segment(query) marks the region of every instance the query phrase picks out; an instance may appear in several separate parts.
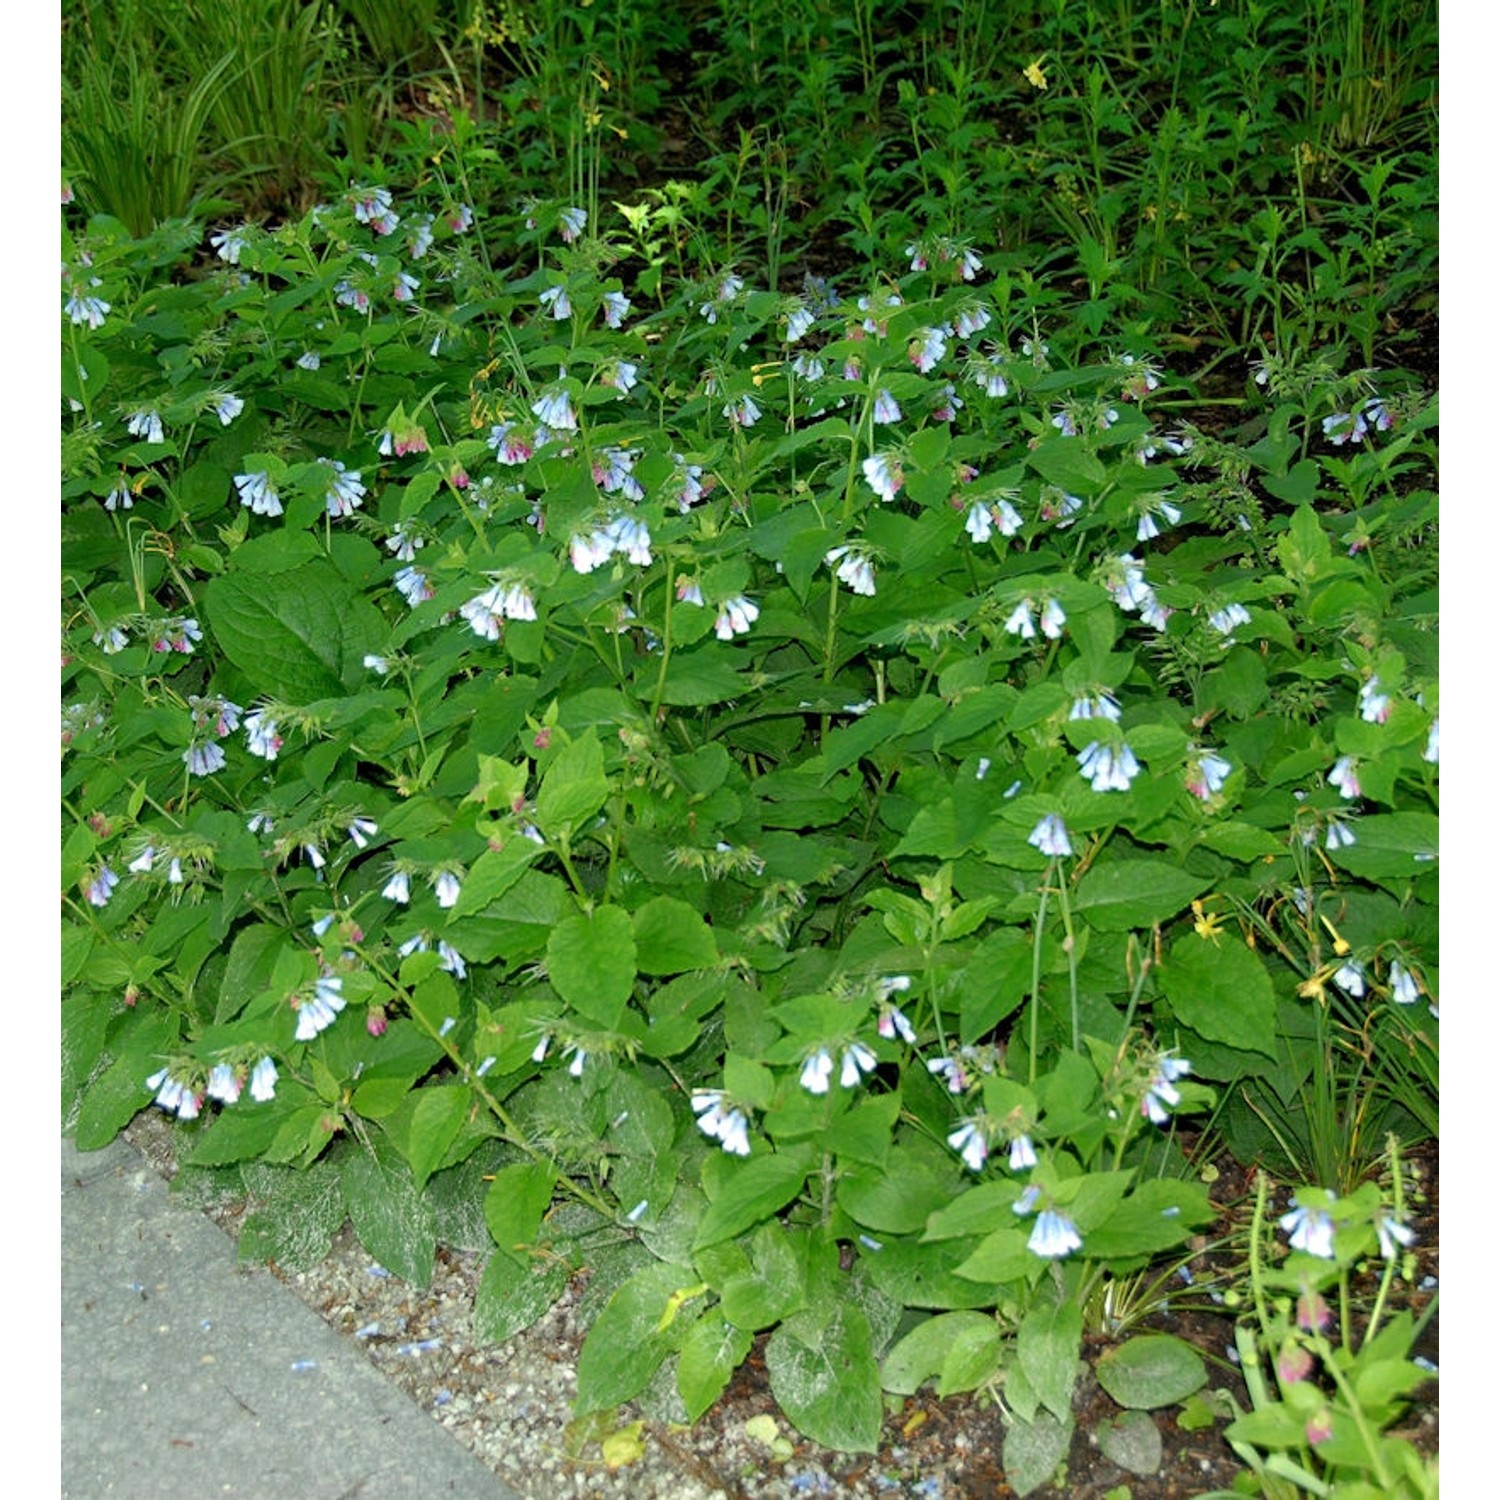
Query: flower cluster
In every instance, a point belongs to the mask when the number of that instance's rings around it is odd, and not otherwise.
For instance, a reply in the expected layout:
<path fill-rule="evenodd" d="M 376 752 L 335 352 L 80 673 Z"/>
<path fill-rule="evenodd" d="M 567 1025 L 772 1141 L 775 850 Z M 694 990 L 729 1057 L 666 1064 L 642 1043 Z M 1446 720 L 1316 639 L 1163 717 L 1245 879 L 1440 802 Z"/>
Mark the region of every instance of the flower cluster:
<path fill-rule="evenodd" d="M 334 1022 L 346 1003 L 341 994 L 343 980 L 336 976 L 324 975 L 315 980 L 311 993 L 293 998 L 292 1004 L 297 1016 L 295 1040 L 304 1042 L 310 1041 Z"/>
<path fill-rule="evenodd" d="M 575 534 L 569 542 L 569 558 L 576 572 L 587 575 L 617 555 L 624 555 L 628 561 L 638 566 L 649 566 L 653 559 L 650 534 L 645 524 L 633 516 L 618 513 L 603 525 L 597 527 L 587 535 Z"/>
<path fill-rule="evenodd" d="M 837 564 L 835 569 L 836 575 L 855 594 L 872 597 L 876 594 L 876 582 L 871 553 L 857 545 L 846 545 L 832 549 L 826 554 L 825 563 L 830 566 Z"/>
<path fill-rule="evenodd" d="M 691 1104 L 698 1128 L 711 1138 L 718 1140 L 725 1151 L 740 1156 L 749 1156 L 748 1119 L 744 1111 L 732 1104 L 723 1090 L 699 1088 L 692 1091 Z"/>
<path fill-rule="evenodd" d="M 1128 744 L 1110 745 L 1094 740 L 1077 757 L 1081 774 L 1089 781 L 1094 791 L 1128 791 L 1132 780 L 1140 770 L 1139 764 Z"/>
<path fill-rule="evenodd" d="M 1153 1124 L 1162 1125 L 1168 1121 L 1168 1110 L 1181 1103 L 1181 1096 L 1174 1084 L 1191 1071 L 1190 1063 L 1169 1051 L 1158 1055 L 1141 1104 L 1141 1114 Z"/>
<path fill-rule="evenodd" d="M 1359 442 L 1366 438 L 1372 428 L 1384 432 L 1392 427 L 1394 419 L 1382 401 L 1371 396 L 1348 412 L 1336 412 L 1322 419 L 1323 434 L 1333 446 L 1342 446 L 1351 442 Z"/>

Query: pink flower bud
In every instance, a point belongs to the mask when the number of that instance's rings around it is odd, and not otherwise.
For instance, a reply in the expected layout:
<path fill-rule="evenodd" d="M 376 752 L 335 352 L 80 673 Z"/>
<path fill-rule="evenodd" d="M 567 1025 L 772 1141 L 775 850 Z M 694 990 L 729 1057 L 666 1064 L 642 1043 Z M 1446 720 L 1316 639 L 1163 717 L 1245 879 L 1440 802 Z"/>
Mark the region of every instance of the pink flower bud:
<path fill-rule="evenodd" d="M 1299 1329 L 1310 1332 L 1321 1331 L 1329 1326 L 1331 1319 L 1331 1312 L 1326 1301 L 1320 1293 L 1311 1289 L 1305 1289 L 1298 1297 L 1296 1308 L 1296 1323 Z"/>

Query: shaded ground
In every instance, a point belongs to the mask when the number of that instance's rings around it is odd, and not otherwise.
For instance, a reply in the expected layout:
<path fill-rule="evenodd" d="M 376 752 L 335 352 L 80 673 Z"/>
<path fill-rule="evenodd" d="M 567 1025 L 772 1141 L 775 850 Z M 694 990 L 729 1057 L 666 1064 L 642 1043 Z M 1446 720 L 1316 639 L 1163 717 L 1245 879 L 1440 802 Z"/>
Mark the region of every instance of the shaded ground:
<path fill-rule="evenodd" d="M 528 1496 L 619 1496 L 634 1500 L 780 1500 L 812 1495 L 924 1497 L 928 1500 L 998 1500 L 1013 1495 L 1002 1462 L 1005 1431 L 996 1402 L 986 1393 L 939 1402 L 929 1391 L 890 1404 L 879 1454 L 835 1454 L 801 1439 L 776 1409 L 758 1343 L 717 1407 L 689 1429 L 631 1407 L 607 1420 L 572 1421 L 576 1360 L 593 1307 L 586 1276 L 577 1277 L 560 1304 L 524 1334 L 497 1348 L 475 1338 L 469 1317 L 485 1258 L 481 1251 L 441 1248 L 430 1287 L 414 1289 L 380 1269 L 346 1226 L 326 1261 L 306 1271 L 273 1270 L 334 1328 L 359 1343 L 373 1363 L 513 1487 Z M 1105 1457 L 1092 1434 L 1120 1411 L 1087 1372 L 1074 1399 L 1075 1432 L 1065 1471 L 1070 1500 L 1097 1500 L 1128 1485 L 1130 1500 L 1184 1500 L 1229 1486 L 1241 1467 L 1222 1437 L 1223 1421 L 1192 1432 L 1178 1426 L 1179 1407 L 1153 1414 L 1162 1445 L 1161 1463 L 1149 1476 L 1130 1472 Z M 1178 1308 L 1148 1316 L 1136 1331 L 1158 1327 L 1192 1341 L 1210 1362 L 1210 1391 L 1223 1388 L 1244 1406 L 1245 1391 L 1228 1356 L 1234 1323 L 1227 1314 Z M 1424 1191 L 1415 1211 L 1419 1281 L 1437 1274 L 1437 1152 L 1428 1147 L 1414 1153 Z M 175 1174 L 170 1124 L 153 1110 L 133 1123 L 127 1136 L 165 1176 Z M 1401 1431 L 1425 1452 L 1437 1452 L 1436 1385 L 1425 1386 Z M 1226 1163 L 1214 1193 L 1226 1211 L 1214 1241 L 1242 1223 L 1248 1178 Z M 248 1208 L 244 1200 L 202 1204 L 232 1235 Z M 1214 1274 L 1214 1256 L 1205 1254 L 1193 1266 L 1200 1281 Z M 1436 1363 L 1436 1319 L 1419 1350 Z M 1409 1293 L 1417 1311 L 1433 1293 Z"/>

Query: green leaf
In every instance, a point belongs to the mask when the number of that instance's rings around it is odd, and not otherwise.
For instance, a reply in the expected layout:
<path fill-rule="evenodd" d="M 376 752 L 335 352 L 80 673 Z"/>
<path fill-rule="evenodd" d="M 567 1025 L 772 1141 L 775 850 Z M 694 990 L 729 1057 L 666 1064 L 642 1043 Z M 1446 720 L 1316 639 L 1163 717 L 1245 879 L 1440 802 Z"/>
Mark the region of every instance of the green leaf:
<path fill-rule="evenodd" d="M 490 848 L 474 862 L 463 881 L 459 899 L 449 914 L 449 923 L 484 909 L 500 899 L 517 882 L 533 861 L 543 853 L 543 849 L 530 839 L 515 833 L 498 849 Z"/>
<path fill-rule="evenodd" d="M 1044 440 L 1026 454 L 1026 460 L 1044 479 L 1070 493 L 1087 495 L 1100 489 L 1109 477 L 1104 466 L 1088 449 L 1087 445 L 1076 438 L 1055 437 Z"/>
<path fill-rule="evenodd" d="M 1286 844 L 1263 829 L 1247 823 L 1233 821 L 1212 824 L 1199 835 L 1198 842 L 1203 846 L 1230 859 L 1246 863 L 1269 856 L 1278 856 L 1286 853 Z"/>
<path fill-rule="evenodd" d="M 400 518 L 404 520 L 419 514 L 428 502 L 436 495 L 441 483 L 441 475 L 433 469 L 414 475 L 401 490 Z"/>
<path fill-rule="evenodd" d="M 262 1154 L 266 1163 L 285 1164 L 303 1157 L 304 1162 L 317 1156 L 331 1138 L 337 1117 L 330 1114 L 322 1103 L 315 1099 L 309 1103 L 301 1105 L 285 1116 L 275 1138 Z"/>
<path fill-rule="evenodd" d="M 435 1227 L 431 1208 L 415 1185 L 410 1170 L 391 1144 L 378 1137 L 373 1149 L 353 1152 L 345 1162 L 341 1178 L 345 1204 L 361 1244 L 386 1268 L 417 1287 L 426 1287 L 431 1281 L 436 1245 Z"/>
<path fill-rule="evenodd" d="M 1073 903 L 1074 913 L 1087 913 L 1090 926 L 1102 931 L 1125 931 L 1164 923 L 1180 913 L 1213 882 L 1209 879 L 1188 874 L 1178 866 L 1165 860 L 1121 859 L 1098 864 L 1081 879 Z"/>
<path fill-rule="evenodd" d="M 1207 1399 L 1199 1395 L 1194 1395 L 1185 1401 L 1176 1419 L 1176 1427 L 1185 1432 L 1197 1432 L 1210 1430 L 1226 1413 L 1219 1410 L 1217 1398 Z"/>
<path fill-rule="evenodd" d="M 364 654 L 378 650 L 388 631 L 378 611 L 329 564 L 318 559 L 284 571 L 248 575 L 239 571 L 209 581 L 203 592 L 204 609 L 218 645 L 258 692 L 299 703 L 335 696 L 362 679 Z"/>
<path fill-rule="evenodd" d="M 86 962 L 93 943 L 93 935 L 87 928 L 75 923 L 64 921 L 62 931 L 61 983 L 66 986 L 76 979 Z"/>
<path fill-rule="evenodd" d="M 713 1198 L 699 1223 L 693 1249 L 700 1250 L 736 1235 L 785 1206 L 801 1189 L 814 1162 L 816 1153 L 810 1145 L 729 1163 L 729 1177 L 717 1197 Z"/>
<path fill-rule="evenodd" d="M 753 1334 L 730 1325 L 720 1308 L 707 1309 L 690 1328 L 679 1353 L 677 1367 L 677 1386 L 691 1421 L 695 1421 L 719 1399 L 736 1369 L 748 1355 L 753 1343 Z"/>
<path fill-rule="evenodd" d="M 772 1223 L 760 1225 L 751 1240 L 752 1269 L 746 1274 L 729 1278 L 719 1289 L 724 1316 L 738 1328 L 752 1332 L 771 1326 L 800 1309 L 805 1302 L 805 1268 L 782 1225 Z"/>
<path fill-rule="evenodd" d="M 952 1159 L 937 1146 L 913 1141 L 893 1146 L 884 1170 L 859 1169 L 840 1177 L 837 1190 L 837 1204 L 859 1224 L 877 1233 L 906 1234 L 921 1230 L 930 1214 L 944 1207 L 953 1197 L 959 1177 Z"/>
<path fill-rule="evenodd" d="M 998 1354 L 998 1329 L 994 1316 L 974 1311 L 956 1311 L 938 1314 L 917 1325 L 890 1350 L 882 1364 L 882 1384 L 886 1391 L 902 1395 L 913 1395 L 927 1380 L 937 1377 L 942 1371 L 950 1353 L 960 1342 L 993 1340 Z"/>
<path fill-rule="evenodd" d="M 679 1157 L 674 1147 L 678 1124 L 665 1097 L 636 1073 L 622 1070 L 612 1078 L 607 1093 L 610 1113 L 609 1148 L 614 1154 L 611 1176 L 611 1186 L 627 1212 L 644 1200 L 646 1217 L 656 1219 L 672 1197 L 677 1181 Z"/>
<path fill-rule="evenodd" d="M 1012 1179 L 998 1178 L 981 1183 L 952 1199 L 940 1210 L 929 1217 L 923 1236 L 923 1243 L 931 1243 L 947 1239 L 970 1237 L 990 1232 L 997 1226 L 1013 1223 L 1014 1217 L 1010 1210 L 1021 1194 L 1021 1186 Z"/>
<path fill-rule="evenodd" d="M 932 425 L 916 433 L 906 446 L 906 455 L 911 465 L 924 470 L 932 470 L 942 463 L 948 451 L 950 435 L 946 425 Z M 944 474 L 945 481 L 951 488 L 951 477 Z"/>
<path fill-rule="evenodd" d="M 552 1201 L 558 1173 L 548 1164 L 541 1162 L 523 1162 L 504 1167 L 497 1173 L 486 1195 L 484 1207 L 485 1220 L 499 1252 L 521 1265 L 529 1264 L 528 1250 L 536 1241 L 542 1221 Z"/>
<path fill-rule="evenodd" d="M 260 576 L 291 570 L 319 558 L 319 546 L 315 538 L 303 531 L 285 528 L 251 538 L 240 545 L 234 552 L 234 566 L 237 573 Z"/>
<path fill-rule="evenodd" d="M 462 1008 L 455 985 L 446 972 L 435 972 L 428 975 L 417 983 L 411 994 L 410 1004 L 414 1015 L 419 1016 L 433 1032 L 441 1032 L 446 1024 L 458 1017 Z"/>
<path fill-rule="evenodd" d="M 997 1282 L 967 1279 L 957 1273 L 973 1247 L 970 1240 L 947 1241 L 930 1245 L 915 1244 L 906 1239 L 891 1239 L 861 1258 L 861 1269 L 880 1290 L 901 1305 L 917 1308 L 962 1309 L 992 1306 L 996 1298 Z M 1034 1257 L 1023 1269 L 1035 1268 Z"/>
<path fill-rule="evenodd" d="M 1147 1476 L 1157 1473 L 1162 1463 L 1162 1440 L 1155 1422 L 1143 1411 L 1126 1411 L 1112 1421 L 1103 1423 L 1095 1430 L 1101 1453 L 1112 1462 L 1131 1473 Z"/>
<path fill-rule="evenodd" d="M 557 1301 L 567 1286 L 572 1270 L 566 1262 L 553 1257 L 522 1262 L 498 1250 L 489 1260 L 476 1292 L 472 1317 L 474 1330 L 480 1339 L 493 1344 L 501 1344 L 532 1325 Z"/>
<path fill-rule="evenodd" d="M 1293 515 L 1289 530 L 1277 545 L 1277 555 L 1284 572 L 1299 583 L 1310 582 L 1328 571 L 1332 558 L 1331 544 L 1312 508 L 1304 503 Z"/>
<path fill-rule="evenodd" d="M 218 1025 L 237 1017 L 255 996 L 270 988 L 276 963 L 282 951 L 290 946 L 289 937 L 283 928 L 267 923 L 252 923 L 238 932 L 231 947 L 220 987 L 214 1020 Z"/>
<path fill-rule="evenodd" d="M 1022 1321 L 1017 1334 L 1017 1356 L 1020 1367 L 1041 1402 L 1060 1420 L 1068 1420 L 1077 1372 L 1082 1333 L 1082 1310 L 1074 1303 L 1053 1304 L 1041 1303 L 1033 1306 Z"/>
<path fill-rule="evenodd" d="M 240 1261 L 272 1261 L 291 1270 L 308 1270 L 327 1257 L 334 1237 L 344 1225 L 346 1213 L 338 1168 L 329 1162 L 317 1162 L 305 1170 L 248 1161 L 240 1169 L 246 1191 L 261 1205 L 242 1222 L 236 1251 Z"/>
<path fill-rule="evenodd" d="M 446 1153 L 458 1135 L 473 1101 L 472 1091 L 465 1085 L 425 1086 L 418 1094 L 406 1143 L 406 1154 L 412 1170 L 416 1186 L 419 1191 L 434 1171 L 442 1164 Z"/>
<path fill-rule="evenodd" d="M 540 829 L 549 836 L 570 835 L 598 813 L 608 799 L 610 788 L 603 766 L 603 750 L 593 732 L 589 731 L 564 747 L 552 762 L 543 778 L 536 802 L 536 820 Z"/>
<path fill-rule="evenodd" d="M 396 1078 L 374 1078 L 362 1080 L 353 1091 L 350 1102 L 359 1115 L 367 1119 L 382 1119 L 392 1114 L 404 1104 L 411 1091 L 414 1080 L 406 1077 Z"/>
<path fill-rule="evenodd" d="M 1100 1385 L 1120 1406 L 1146 1410 L 1157 1409 L 1183 1401 L 1207 1383 L 1208 1375 L 1202 1356 L 1182 1339 L 1168 1334 L 1140 1335 L 1105 1351 L 1097 1362 L 1095 1372 Z"/>
<path fill-rule="evenodd" d="M 700 707 L 724 702 L 744 696 L 750 683 L 734 667 L 735 659 L 728 647 L 715 642 L 675 655 L 669 664 L 661 699 L 664 704 L 679 707 Z M 638 672 L 635 687 L 645 700 L 651 700 L 655 691 L 660 666 L 654 663 Z"/>
<path fill-rule="evenodd" d="M 1428 813 L 1402 812 L 1390 814 L 1374 814 L 1362 817 L 1353 825 L 1358 842 L 1334 852 L 1333 861 L 1357 875 L 1368 878 L 1413 877 L 1436 869 L 1434 858 L 1439 849 L 1437 817 Z"/>
<path fill-rule="evenodd" d="M 875 1453 L 878 1449 L 882 1416 L 879 1370 L 873 1354 L 868 1321 L 862 1309 L 845 1298 L 830 1298 L 825 1306 L 797 1313 L 775 1330 L 767 1344 L 765 1358 L 772 1392 L 785 1415 L 803 1435 L 835 1451 Z"/>
<path fill-rule="evenodd" d="M 1003 1462 L 1006 1480 L 1019 1498 L 1026 1496 L 1050 1481 L 1070 1450 L 1073 1432 L 1073 1420 L 1060 1421 L 1049 1412 L 1039 1411 L 1031 1421 L 1013 1420 L 1006 1425 L 1003 1452 Z"/>
<path fill-rule="evenodd" d="M 685 1289 L 683 1268 L 656 1262 L 637 1272 L 616 1290 L 588 1332 L 578 1358 L 576 1409 L 579 1414 L 612 1408 L 640 1394 L 674 1345 L 664 1325 L 675 1297 Z"/>
<path fill-rule="evenodd" d="M 1234 646 L 1217 669 L 1206 675 L 1201 684 L 1199 695 L 1201 707 L 1206 708 L 1221 707 L 1236 719 L 1246 719 L 1265 702 L 1267 695 L 1267 671 L 1259 653 L 1246 646 Z"/>
<path fill-rule="evenodd" d="M 1025 932 L 1012 927 L 1001 927 L 983 939 L 960 977 L 960 1042 L 969 1045 L 984 1036 L 1022 1004 L 1029 991 L 1033 943 Z"/>
<path fill-rule="evenodd" d="M 1385 1359 L 1359 1367 L 1355 1379 L 1355 1394 L 1363 1410 L 1367 1413 L 1389 1407 L 1392 1403 L 1409 1394 L 1432 1376 L 1411 1361 L 1403 1359 Z"/>
<path fill-rule="evenodd" d="M 1263 1449 L 1282 1448 L 1301 1448 L 1305 1442 L 1304 1423 L 1286 1406 L 1276 1403 L 1243 1414 L 1225 1428 L 1223 1436 L 1231 1443 L 1247 1443 Z"/>
<path fill-rule="evenodd" d="M 937 1385 L 937 1394 L 941 1400 L 954 1394 L 975 1389 L 991 1377 L 999 1367 L 1004 1347 L 998 1326 L 991 1320 L 985 1328 L 968 1327 L 958 1331 L 944 1359 Z"/>
<path fill-rule="evenodd" d="M 153 1014 L 142 1007 L 131 1015 L 128 1031 L 112 1040 L 111 1047 L 119 1049 L 119 1055 L 88 1088 L 81 1104 L 75 1130 L 76 1145 L 80 1151 L 98 1150 L 110 1143 L 124 1126 L 153 1099 L 151 1090 L 146 1087 L 146 1079 L 158 1071 L 162 1062 L 161 1053 L 171 1046 L 175 1035 L 175 1018 L 165 1014 Z"/>
<path fill-rule="evenodd" d="M 63 1107 L 65 1120 L 72 1112 L 78 1091 L 91 1077 L 103 1054 L 107 1032 L 117 1004 L 114 995 L 101 991 L 78 989 L 64 996 L 61 1006 L 61 1070 L 64 1087 Z"/>
<path fill-rule="evenodd" d="M 555 926 L 547 945 L 548 973 L 557 992 L 586 1020 L 605 1029 L 617 1029 L 628 1003 L 636 976 L 636 947 L 634 931 L 629 915 L 619 907 L 603 906 L 590 913 L 566 916 Z"/>
<path fill-rule="evenodd" d="M 1194 1228 L 1210 1221 L 1214 1215 L 1205 1189 L 1201 1183 L 1154 1179 L 1144 1183 L 1131 1196 L 1113 1207 L 1104 1221 L 1090 1226 L 1087 1240 L 1089 1256 L 1104 1260 L 1131 1258 L 1170 1248 L 1186 1240 Z"/>
<path fill-rule="evenodd" d="M 893 1133 L 901 1105 L 901 1096 L 897 1091 L 865 1098 L 838 1117 L 828 1130 L 825 1139 L 827 1147 L 838 1155 L 841 1167 L 853 1162 L 883 1169 L 890 1152 Z"/>
<path fill-rule="evenodd" d="M 218 1166 L 260 1157 L 276 1138 L 289 1112 L 286 1099 L 289 1090 L 284 1085 L 279 1096 L 268 1107 L 258 1107 L 246 1099 L 240 1106 L 222 1111 L 207 1130 L 203 1132 L 183 1159 L 184 1166 L 201 1167 Z"/>
<path fill-rule="evenodd" d="M 718 960 L 718 951 L 713 932 L 700 914 L 685 902 L 671 897 L 661 896 L 647 902 L 632 915 L 639 972 L 652 975 L 666 975 L 712 967 Z"/>
<path fill-rule="evenodd" d="M 1263 475 L 1260 480 L 1267 492 L 1277 498 L 1294 505 L 1309 505 L 1316 495 L 1320 472 L 1318 465 L 1310 459 L 1304 459 L 1294 464 L 1285 476 Z"/>
<path fill-rule="evenodd" d="M 955 1266 L 955 1274 L 967 1280 L 988 1285 L 1020 1279 L 1035 1268 L 1035 1257 L 1028 1247 L 1029 1232 L 1012 1226 L 1003 1226 L 990 1232 L 968 1256 Z"/>
<path fill-rule="evenodd" d="M 1208 1040 L 1274 1057 L 1276 1046 L 1275 998 L 1272 982 L 1258 956 L 1231 934 L 1221 933 L 1215 941 L 1189 933 L 1173 944 L 1165 964 L 1159 969 L 1159 982 L 1173 1015 Z"/>

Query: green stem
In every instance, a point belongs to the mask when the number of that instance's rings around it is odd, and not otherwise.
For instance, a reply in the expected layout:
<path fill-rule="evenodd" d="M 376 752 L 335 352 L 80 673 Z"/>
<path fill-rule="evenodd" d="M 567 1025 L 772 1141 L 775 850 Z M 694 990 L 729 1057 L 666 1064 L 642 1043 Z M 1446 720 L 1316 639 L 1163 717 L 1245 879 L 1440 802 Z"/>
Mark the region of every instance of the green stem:
<path fill-rule="evenodd" d="M 1254 1306 L 1261 1329 L 1263 1342 L 1269 1348 L 1272 1337 L 1263 1277 L 1262 1259 L 1264 1222 L 1267 1196 L 1267 1177 L 1263 1172 L 1257 1175 L 1256 1203 L 1251 1222 L 1248 1262 Z M 1258 1354 L 1254 1367 L 1259 1371 Z"/>
<path fill-rule="evenodd" d="M 837 639 L 838 581 L 835 576 L 830 579 L 830 590 L 825 639 L 823 680 L 826 686 L 831 687 L 834 676 Z M 826 741 L 832 716 L 826 711 L 821 715 L 819 738 L 820 749 Z"/>
<path fill-rule="evenodd" d="M 427 1019 L 413 1003 L 410 991 L 377 958 L 361 953 L 370 970 L 388 985 L 419 1027 L 442 1048 L 455 1068 L 464 1076 L 467 1084 L 483 1101 L 500 1124 L 509 1142 L 535 1161 L 555 1167 L 554 1157 L 531 1144 L 504 1106 L 452 1041 Z M 615 1217 L 616 1207 L 599 1195 L 559 1173 L 557 1177 L 557 1186 L 610 1219 Z"/>
<path fill-rule="evenodd" d="M 1073 927 L 1067 887 L 1068 881 L 1059 868 L 1058 895 L 1065 933 L 1065 949 L 1068 961 L 1070 1004 L 1071 1035 L 1072 1047 L 1075 1052 L 1080 1050 L 1080 1025 L 1076 934 Z"/>
<path fill-rule="evenodd" d="M 1398 1257 L 1394 1256 L 1386 1261 L 1377 1295 L 1361 1345 L 1361 1349 L 1375 1336 L 1381 1324 L 1384 1308 L 1395 1273 Z M 1393 1214 L 1398 1223 L 1402 1218 L 1404 1203 L 1404 1185 L 1402 1179 L 1399 1143 L 1395 1133 L 1388 1135 L 1387 1146 L 1393 1185 Z"/>
<path fill-rule="evenodd" d="M 666 593 L 664 608 L 661 661 L 651 703 L 649 722 L 653 726 L 659 723 L 659 717 L 666 686 L 668 670 L 673 650 L 673 607 L 675 600 L 675 559 L 669 554 L 667 558 Z"/>
<path fill-rule="evenodd" d="M 1357 1393 L 1350 1384 L 1325 1336 L 1319 1334 L 1311 1341 L 1325 1369 L 1332 1379 L 1363 1442 L 1368 1464 L 1375 1476 L 1379 1492 L 1389 1494 L 1394 1493 L 1390 1472 L 1386 1465 L 1378 1430 L 1372 1429 Z"/>
<path fill-rule="evenodd" d="M 1142 957 L 1140 971 L 1132 985 L 1125 1015 L 1122 1036 L 1128 1036 L 1151 963 L 1150 957 Z M 1134 938 L 1130 942 L 1134 947 Z"/>
<path fill-rule="evenodd" d="M 1037 1065 L 1041 978 L 1041 961 L 1045 921 L 1051 879 L 1058 861 L 1054 857 L 1050 862 L 1042 883 L 1035 929 L 1032 960 L 1031 1007 L 1029 1021 L 1028 1083 L 1034 1086 L 1037 1076 Z"/>
<path fill-rule="evenodd" d="M 78 327 L 70 321 L 69 328 L 70 342 L 74 363 L 75 373 L 78 373 L 78 385 L 85 418 L 90 425 L 93 421 L 92 410 L 87 383 L 81 374 L 83 366 L 79 345 Z"/>
<path fill-rule="evenodd" d="M 576 894 L 584 901 L 590 900 L 589 893 L 581 880 L 573 863 L 569 844 L 565 836 L 561 836 L 556 843 L 549 842 L 549 846 L 558 857 Z"/>

